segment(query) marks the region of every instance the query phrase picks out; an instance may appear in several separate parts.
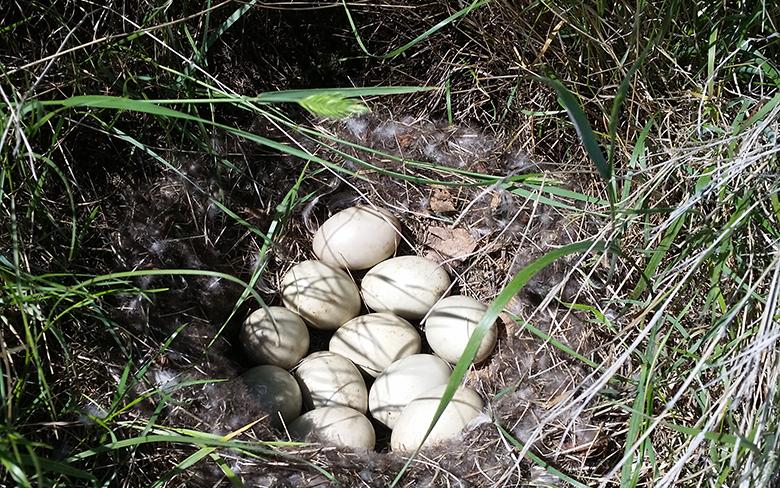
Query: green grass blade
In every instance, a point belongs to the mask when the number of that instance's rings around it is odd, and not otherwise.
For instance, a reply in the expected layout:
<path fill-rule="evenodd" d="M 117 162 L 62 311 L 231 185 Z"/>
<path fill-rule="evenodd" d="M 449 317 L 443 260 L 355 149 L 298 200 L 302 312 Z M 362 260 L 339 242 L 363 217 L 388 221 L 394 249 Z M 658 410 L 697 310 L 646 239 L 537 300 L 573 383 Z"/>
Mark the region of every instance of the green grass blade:
<path fill-rule="evenodd" d="M 396 57 L 418 44 L 448 25 L 478 8 L 490 2 L 490 0 L 475 0 L 469 5 L 447 17 L 403 45 L 383 55 L 377 55 L 370 53 L 362 40 L 357 27 L 345 0 L 341 0 L 344 8 L 347 18 L 356 40 L 360 48 L 367 56 L 371 57 L 387 59 Z"/>
<path fill-rule="evenodd" d="M 780 103 L 780 93 L 777 93 L 757 111 L 742 124 L 740 124 L 734 135 L 737 135 L 743 132 L 757 123 L 764 120 L 768 114 L 776 108 Z"/>
<path fill-rule="evenodd" d="M 259 304 L 264 303 L 262 297 L 245 282 L 240 279 L 228 274 L 209 270 L 189 269 L 154 269 L 150 270 L 141 270 L 120 272 L 97 276 L 81 282 L 70 288 L 75 291 L 87 288 L 94 285 L 110 285 L 118 283 L 122 283 L 128 278 L 132 278 L 144 276 L 167 276 L 171 275 L 192 276 L 207 276 L 219 278 L 241 285 L 244 289 L 249 291 Z"/>
<path fill-rule="evenodd" d="M 550 86 L 556 91 L 560 102 L 567 112 L 585 148 L 588 155 L 595 165 L 602 178 L 607 182 L 611 182 L 612 178 L 612 168 L 609 164 L 600 147 L 590 124 L 580 106 L 580 104 L 574 95 L 560 82 L 551 78 L 537 77 L 538 80 Z"/>
<path fill-rule="evenodd" d="M 315 162 L 339 172 L 359 177 L 352 172 L 338 165 L 332 163 L 298 148 L 290 146 L 258 135 L 253 133 L 223 124 L 211 121 L 162 106 L 138 100 L 108 96 L 78 96 L 62 100 L 50 101 L 45 105 L 67 108 L 85 107 L 132 111 L 194 122 L 212 126 L 259 144 L 289 155 L 297 157 L 305 161 Z"/>
<path fill-rule="evenodd" d="M 185 471 L 199 462 L 208 455 L 219 463 L 218 459 L 222 459 L 215 452 L 217 447 L 203 447 L 179 463 L 167 473 L 160 477 L 152 486 L 152 488 L 157 488 L 164 485 L 177 475 Z M 251 428 L 261 420 L 258 419 L 224 436 L 219 436 L 217 440 L 224 441 L 229 441 Z M 230 475 L 221 467 L 221 468 L 230 479 Z M 235 473 L 229 471 L 235 478 Z M 228 470 L 230 468 L 225 466 Z M 205 438 L 209 438 L 207 435 Z"/>
<path fill-rule="evenodd" d="M 208 455 L 217 464 L 220 469 L 225 475 L 230 482 L 233 488 L 245 488 L 245 486 L 241 479 L 230 467 L 223 457 L 216 453 L 213 452 Z"/>
<path fill-rule="evenodd" d="M 268 238 L 264 240 L 261 248 L 258 253 L 255 266 L 248 282 L 249 286 L 236 301 L 230 313 L 224 321 L 222 325 L 206 347 L 210 349 L 220 336 L 232 319 L 249 296 L 248 290 L 253 289 L 265 270 L 265 264 L 267 261 L 267 256 L 275 237 L 280 229 L 282 229 L 288 220 L 293 209 L 297 203 L 299 190 L 301 185 L 304 181 L 308 165 L 305 164 L 295 183 L 285 195 L 282 201 L 277 207 L 273 219 L 269 225 L 267 232 Z M 261 305 L 266 306 L 263 302 Z"/>
<path fill-rule="evenodd" d="M 676 219 L 667 231 L 660 243 L 654 250 L 645 268 L 644 274 L 649 280 L 653 278 L 658 267 L 666 255 L 680 230 L 682 229 L 687 219 L 685 213 Z M 635 286 L 631 294 L 631 299 L 636 300 L 647 288 L 647 281 L 643 280 L 639 280 Z"/>
<path fill-rule="evenodd" d="M 32 486 L 24 470 L 21 466 L 23 464 L 21 460 L 21 454 L 16 453 L 12 456 L 17 459 L 13 459 L 11 455 L 0 450 L 0 463 L 5 469 L 7 473 L 11 475 L 12 479 L 20 486 L 27 488 Z"/>
<path fill-rule="evenodd" d="M 634 455 L 632 447 L 642 434 L 641 430 L 646 425 L 648 416 L 652 414 L 653 404 L 652 364 L 655 358 L 656 336 L 655 328 L 649 336 L 647 350 L 642 362 L 637 392 L 632 409 L 633 413 L 629 421 L 629 428 L 626 437 L 624 452 L 625 461 L 621 470 L 621 488 L 628 487 L 632 488 L 636 486 L 643 466 L 644 456 L 647 447 L 650 443 L 649 438 L 645 440 Z"/>
<path fill-rule="evenodd" d="M 74 462 L 103 453 L 141 445 L 161 443 L 180 444 L 201 447 L 215 447 L 239 450 L 243 450 L 270 455 L 279 455 L 279 452 L 264 446 L 273 445 L 273 443 L 267 443 L 232 441 L 227 441 L 170 434 L 150 434 L 150 435 L 134 437 L 120 440 L 89 449 L 76 454 L 67 459 L 68 462 Z"/>
<path fill-rule="evenodd" d="M 741 435 L 730 434 L 710 431 L 704 432 L 701 428 L 689 427 L 669 422 L 662 421 L 660 424 L 668 428 L 692 437 L 703 433 L 705 439 L 724 445 L 734 446 L 739 445 L 743 446 L 755 454 L 761 453 L 756 445 L 748 439 Z"/>
<path fill-rule="evenodd" d="M 642 66 L 653 44 L 652 38 L 650 39 L 641 53 L 629 69 L 626 75 L 623 79 L 617 91 L 612 105 L 608 127 L 608 133 L 610 144 L 608 151 L 608 164 L 609 168 L 614 168 L 614 157 L 617 141 L 616 136 L 618 123 L 619 123 L 621 108 L 629 89 L 630 83 L 638 69 Z"/>
<path fill-rule="evenodd" d="M 229 29 L 248 11 L 257 3 L 257 0 L 250 0 L 238 8 L 213 31 L 206 39 L 200 56 L 204 56 L 217 40 Z M 205 32 L 208 32 L 208 29 L 204 29 Z"/>
<path fill-rule="evenodd" d="M 96 479 L 94 475 L 83 470 L 73 467 L 68 464 L 43 458 L 37 456 L 35 461 L 31 460 L 31 456 L 22 454 L 20 458 L 24 465 L 31 465 L 35 463 L 39 464 L 43 471 L 44 472 L 51 472 L 58 473 L 65 476 L 82 479 L 95 481 Z"/>
<path fill-rule="evenodd" d="M 271 92 L 264 92 L 254 96 L 238 96 L 225 94 L 218 97 L 186 98 L 154 99 L 131 99 L 137 102 L 159 105 L 219 104 L 230 103 L 236 104 L 243 103 L 275 104 L 282 103 L 298 103 L 309 97 L 317 95 L 336 95 L 348 98 L 398 95 L 432 91 L 438 87 L 414 86 L 379 86 L 377 87 L 325 88 L 290 90 L 283 90 Z M 41 106 L 50 105 L 59 105 L 56 100 L 41 101 Z"/>

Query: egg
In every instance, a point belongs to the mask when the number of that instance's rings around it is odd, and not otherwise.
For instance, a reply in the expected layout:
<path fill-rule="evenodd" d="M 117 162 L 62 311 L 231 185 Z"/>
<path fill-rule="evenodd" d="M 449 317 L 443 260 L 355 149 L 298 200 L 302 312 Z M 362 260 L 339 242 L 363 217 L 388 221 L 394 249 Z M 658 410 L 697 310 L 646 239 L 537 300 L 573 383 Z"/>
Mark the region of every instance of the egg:
<path fill-rule="evenodd" d="M 294 372 L 300 386 L 304 401 L 307 407 L 317 408 L 331 406 L 341 406 L 350 407 L 362 413 L 367 412 L 367 389 L 364 379 L 355 365 L 348 359 L 338 354 L 328 351 L 321 351 L 312 354 L 303 359 Z"/>
<path fill-rule="evenodd" d="M 440 300 L 432 309 L 425 323 L 425 332 L 426 338 L 433 352 L 447 361 L 453 364 L 457 363 L 463 353 L 470 338 L 477 325 L 487 311 L 487 306 L 470 297 L 459 295 L 453 295 Z M 495 321 L 490 327 L 481 342 L 475 357 L 475 364 L 484 361 L 494 349 L 497 338 Z"/>
<path fill-rule="evenodd" d="M 428 354 L 415 354 L 396 361 L 389 366 L 377 377 L 370 390 L 368 400 L 369 411 L 374 418 L 391 429 L 394 427 L 402 409 L 415 399 L 433 388 L 447 383 L 451 373 L 449 365 L 438 357 Z"/>
<path fill-rule="evenodd" d="M 447 385 L 440 385 L 423 394 L 408 404 L 401 412 L 391 434 L 391 448 L 395 451 L 411 451 L 416 449 L 420 444 L 433 418 Z M 442 441 L 454 438 L 474 419 L 480 415 L 484 405 L 478 394 L 474 391 L 466 387 L 460 387 L 455 394 L 432 431 L 425 441 L 424 447 L 428 447 Z"/>
<path fill-rule="evenodd" d="M 292 267 L 284 276 L 281 283 L 281 289 L 283 302 L 286 307 L 299 315 L 314 328 L 329 330 L 334 330 L 359 314 L 361 306 L 360 295 L 357 287 L 350 277 L 343 271 L 318 261 L 304 261 Z"/>
<path fill-rule="evenodd" d="M 324 407 L 309 411 L 290 424 L 288 430 L 293 438 L 308 441 L 313 439 L 344 448 L 359 449 L 373 449 L 375 442 L 375 433 L 371 422 L 361 413 L 351 408 L 339 406 Z"/>
<path fill-rule="evenodd" d="M 287 371 L 277 366 L 271 365 L 263 365 L 249 369 L 240 377 L 246 385 L 251 397 L 257 401 L 263 410 L 267 411 L 271 416 L 272 422 L 278 425 L 278 418 L 280 413 L 286 424 L 299 416 L 302 408 L 302 397 L 300 388 L 294 377 Z"/>
<path fill-rule="evenodd" d="M 310 339 L 308 330 L 304 322 L 298 315 L 283 307 L 272 306 L 259 309 L 250 314 L 241 326 L 240 339 L 247 356 L 256 364 L 271 364 L 286 369 L 293 367 L 308 351 Z"/>
<path fill-rule="evenodd" d="M 395 315 L 388 313 L 373 313 L 353 318 L 336 331 L 329 342 L 329 350 L 350 359 L 359 369 L 371 376 L 375 377 L 396 360 L 420 352 L 422 341 L 420 335 L 414 327 L 407 321 Z"/>
<path fill-rule="evenodd" d="M 390 312 L 406 319 L 421 319 L 437 301 L 445 294 L 451 283 L 450 279 L 447 273 L 440 265 L 428 259 L 416 256 L 400 256 L 380 263 L 369 270 L 363 279 L 361 284 L 364 301 L 369 308 L 378 312 Z"/>
<path fill-rule="evenodd" d="M 369 268 L 393 255 L 400 241 L 401 225 L 397 218 L 385 209 L 356 206 L 338 212 L 323 223 L 314 235 L 312 246 L 315 254 L 323 262 L 333 266 L 355 270 L 360 270 Z"/>

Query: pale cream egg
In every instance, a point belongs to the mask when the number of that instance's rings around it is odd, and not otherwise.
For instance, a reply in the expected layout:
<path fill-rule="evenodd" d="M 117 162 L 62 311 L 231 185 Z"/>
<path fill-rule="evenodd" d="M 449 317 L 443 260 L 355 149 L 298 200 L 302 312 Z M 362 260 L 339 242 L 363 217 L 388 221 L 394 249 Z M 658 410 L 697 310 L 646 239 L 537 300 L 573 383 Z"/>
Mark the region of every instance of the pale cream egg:
<path fill-rule="evenodd" d="M 402 410 L 391 435 L 391 448 L 395 451 L 411 451 L 416 449 L 421 443 L 438 407 L 447 385 L 441 385 L 421 395 L 411 402 Z M 478 394 L 474 391 L 466 387 L 459 387 L 452 399 L 443 412 L 437 423 L 425 441 L 423 447 L 429 447 L 437 443 L 455 438 L 469 423 L 480 415 L 484 405 Z"/>
<path fill-rule="evenodd" d="M 371 422 L 361 413 L 351 408 L 338 406 L 313 409 L 289 424 L 289 432 L 293 438 L 305 441 L 317 440 L 340 447 L 358 450 L 373 449 L 375 444 L 375 433 Z"/>
<path fill-rule="evenodd" d="M 301 359 L 305 356 L 308 350 L 310 341 L 308 329 L 302 319 L 295 313 L 283 307 L 272 306 L 265 308 L 260 308 L 249 315 L 242 325 L 240 336 L 240 340 L 247 355 L 255 364 L 271 364 L 286 369 L 293 367 Z"/>
<path fill-rule="evenodd" d="M 420 352 L 422 341 L 420 335 L 414 327 L 407 321 L 395 315 L 388 313 L 372 313 L 354 318 L 335 331 L 329 343 L 329 350 L 339 354 L 349 359 L 365 373 L 375 377 L 396 360 Z"/>
<path fill-rule="evenodd" d="M 368 271 L 361 283 L 362 292 L 365 303 L 371 309 L 378 312 L 390 312 L 406 319 L 421 319 L 430 309 L 446 292 L 451 283 L 449 276 L 445 270 L 437 263 L 426 258 L 415 256 L 401 256 L 381 262 Z"/>
<path fill-rule="evenodd" d="M 312 354 L 303 359 L 293 372 L 300 386 L 304 402 L 307 407 L 319 408 L 329 406 L 344 406 L 353 408 L 362 413 L 367 412 L 367 388 L 364 380 L 359 370 L 350 360 L 338 354 L 328 351 L 321 351 Z"/>
<path fill-rule="evenodd" d="M 277 366 L 271 365 L 263 365 L 249 369 L 240 377 L 246 385 L 251 397 L 257 401 L 263 410 L 269 413 L 274 424 L 279 424 L 278 419 L 280 413 L 286 424 L 299 416 L 302 408 L 302 397 L 300 388 L 294 377 L 287 371 Z"/>
<path fill-rule="evenodd" d="M 369 411 L 374 418 L 392 430 L 401 412 L 411 401 L 435 387 L 448 383 L 451 372 L 450 366 L 440 358 L 429 354 L 415 354 L 394 362 L 377 377 L 370 390 L 368 399 Z"/>
<path fill-rule="evenodd" d="M 472 334 L 489 307 L 472 298 L 461 295 L 454 295 L 442 299 L 433 307 L 425 322 L 425 332 L 426 338 L 432 350 L 440 357 L 453 364 L 457 363 L 463 353 Z M 493 322 L 482 339 L 473 363 L 479 363 L 485 360 L 493 350 L 496 344 L 497 334 L 495 322 Z"/>
<path fill-rule="evenodd" d="M 286 307 L 299 315 L 314 328 L 329 330 L 335 330 L 360 312 L 361 304 L 359 290 L 351 278 L 343 271 L 318 261 L 304 261 L 292 267 L 284 276 L 281 283 L 281 289 L 283 302 Z"/>
<path fill-rule="evenodd" d="M 356 206 L 338 212 L 323 223 L 314 235 L 312 246 L 314 252 L 320 260 L 330 265 L 353 270 L 367 269 L 388 258 L 394 254 L 401 239 L 401 225 L 397 218 L 386 209 Z"/>

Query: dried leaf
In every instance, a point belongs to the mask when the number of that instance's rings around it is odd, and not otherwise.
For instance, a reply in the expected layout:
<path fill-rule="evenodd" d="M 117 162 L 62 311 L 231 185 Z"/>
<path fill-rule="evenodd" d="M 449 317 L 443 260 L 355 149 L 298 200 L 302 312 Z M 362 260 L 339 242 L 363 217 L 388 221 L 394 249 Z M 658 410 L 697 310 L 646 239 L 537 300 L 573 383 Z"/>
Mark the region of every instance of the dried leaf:
<path fill-rule="evenodd" d="M 468 231 L 461 228 L 455 229 L 451 229 L 440 227 L 431 227 L 425 244 L 445 259 L 454 259 L 463 258 L 473 252 L 477 248 L 477 243 Z"/>

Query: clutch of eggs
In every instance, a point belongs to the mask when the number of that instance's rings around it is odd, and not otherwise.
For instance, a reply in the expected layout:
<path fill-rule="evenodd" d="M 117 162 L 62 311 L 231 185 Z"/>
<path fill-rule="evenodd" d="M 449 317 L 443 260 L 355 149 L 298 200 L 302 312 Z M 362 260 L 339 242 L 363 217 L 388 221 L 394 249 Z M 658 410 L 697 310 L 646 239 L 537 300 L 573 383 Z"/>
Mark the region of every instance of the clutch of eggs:
<path fill-rule="evenodd" d="M 241 339 L 248 358 L 261 366 L 250 369 L 242 377 L 259 403 L 284 421 L 294 439 L 317 440 L 352 449 L 373 449 L 376 436 L 366 413 L 392 430 L 391 449 L 405 451 L 419 447 L 449 380 L 452 364 L 456 364 L 488 307 L 471 298 L 458 295 L 445 298 L 452 283 L 448 274 L 438 263 L 418 256 L 393 257 L 401 240 L 401 226 L 397 218 L 385 209 L 356 206 L 337 213 L 323 223 L 313 238 L 313 250 L 319 260 L 304 261 L 293 266 L 281 280 L 282 307 L 265 307 L 252 313 L 242 325 Z M 461 386 L 425 442 L 425 447 L 456 436 L 484 407 L 475 391 Z M 328 351 L 315 352 L 304 358 L 310 344 L 307 326 L 333 332 Z M 486 359 L 496 344 L 496 329 L 492 323 L 477 352 L 475 364 Z M 426 316 L 425 336 L 435 355 L 421 354 L 422 340 L 417 329 L 406 320 L 419 320 Z M 369 269 L 362 280 L 360 291 L 348 271 Z M 370 313 L 361 316 L 361 295 Z M 375 379 L 369 393 L 363 376 Z M 302 408 L 310 410 L 300 416 Z"/>

